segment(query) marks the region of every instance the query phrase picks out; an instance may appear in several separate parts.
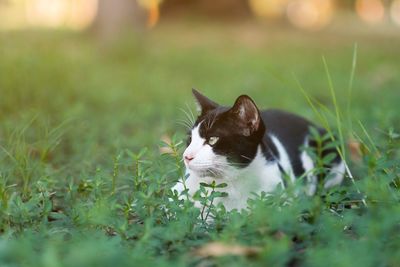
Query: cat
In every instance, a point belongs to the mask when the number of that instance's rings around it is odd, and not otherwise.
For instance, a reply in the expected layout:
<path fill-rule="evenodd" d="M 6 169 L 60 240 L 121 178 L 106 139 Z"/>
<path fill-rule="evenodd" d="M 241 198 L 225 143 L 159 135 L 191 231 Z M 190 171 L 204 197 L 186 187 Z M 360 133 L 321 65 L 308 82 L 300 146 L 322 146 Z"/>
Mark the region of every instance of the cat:
<path fill-rule="evenodd" d="M 253 100 L 247 95 L 239 96 L 232 107 L 221 106 L 194 89 L 193 93 L 199 109 L 199 115 L 188 135 L 187 147 L 183 154 L 183 160 L 186 167 L 187 178 L 184 184 L 180 181 L 172 188 L 180 193 L 187 187 L 189 196 L 191 196 L 200 189 L 200 183 L 226 183 L 227 187 L 217 190 L 228 193 L 226 197 L 215 199 L 224 205 L 227 210 L 235 209 L 239 210 L 247 208 L 247 199 L 256 194 L 272 192 L 278 187 L 284 187 L 288 177 L 292 181 L 303 175 L 306 177 L 306 194 L 315 195 L 319 178 L 311 173 L 315 165 L 309 154 L 301 147 L 315 147 L 316 143 L 310 137 L 310 127 L 316 127 L 322 136 L 326 131 L 301 117 L 284 111 L 273 109 L 260 111 Z M 334 147 L 322 152 L 323 154 L 334 153 L 335 157 L 328 167 L 330 171 L 329 179 L 323 182 L 324 187 L 327 188 L 341 184 L 345 171 L 345 165 Z"/>

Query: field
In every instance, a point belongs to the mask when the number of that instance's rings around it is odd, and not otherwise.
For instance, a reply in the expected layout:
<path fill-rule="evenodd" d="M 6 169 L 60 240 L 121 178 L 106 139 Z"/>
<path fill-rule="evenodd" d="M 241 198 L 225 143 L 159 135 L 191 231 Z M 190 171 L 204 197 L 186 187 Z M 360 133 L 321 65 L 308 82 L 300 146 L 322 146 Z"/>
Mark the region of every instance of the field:
<path fill-rule="evenodd" d="M 0 33 L 0 266 L 247 266 L 397 266 L 400 261 L 399 151 L 400 99 L 400 36 L 378 32 L 373 35 L 355 31 L 326 31 L 319 33 L 303 33 L 283 27 L 256 25 L 252 23 L 208 26 L 200 23 L 189 22 L 184 25 L 170 23 L 136 36 L 127 35 L 114 42 L 100 42 L 94 36 L 62 31 L 25 31 Z M 249 211 L 227 213 L 222 207 L 213 207 L 209 215 L 215 217 L 213 223 L 206 223 L 190 202 L 177 200 L 169 188 L 182 177 L 183 167 L 180 161 L 186 129 L 180 123 L 190 111 L 195 112 L 191 91 L 193 86 L 221 104 L 230 105 L 239 94 L 249 94 L 261 108 L 280 108 L 295 112 L 323 125 L 327 123 L 342 137 L 340 147 L 346 147 L 351 140 L 353 152 L 344 152 L 356 181 L 346 180 L 345 185 L 310 198 L 279 192 L 270 197 L 260 196 L 250 203 Z M 203 198 L 207 206 L 211 199 Z"/>

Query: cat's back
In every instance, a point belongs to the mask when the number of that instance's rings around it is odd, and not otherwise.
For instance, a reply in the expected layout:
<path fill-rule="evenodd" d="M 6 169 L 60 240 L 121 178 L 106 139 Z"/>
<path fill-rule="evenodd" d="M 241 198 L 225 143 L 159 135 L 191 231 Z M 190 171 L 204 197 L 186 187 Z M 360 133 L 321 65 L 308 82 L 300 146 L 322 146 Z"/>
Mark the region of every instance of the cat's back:
<path fill-rule="evenodd" d="M 270 109 L 261 111 L 261 116 L 266 129 L 264 140 L 268 146 L 271 142 L 271 138 L 272 136 L 278 139 L 285 149 L 290 159 L 295 175 L 301 175 L 304 171 L 300 156 L 301 152 L 301 148 L 306 142 L 310 126 L 315 126 L 313 123 L 302 117 L 288 112 L 276 109 Z"/>
<path fill-rule="evenodd" d="M 302 117 L 289 112 L 284 111 L 276 109 L 270 109 L 261 111 L 261 116 L 265 125 L 267 134 L 271 134 L 275 136 L 283 142 L 288 143 L 303 144 L 311 126 L 316 127 L 313 123 Z"/>

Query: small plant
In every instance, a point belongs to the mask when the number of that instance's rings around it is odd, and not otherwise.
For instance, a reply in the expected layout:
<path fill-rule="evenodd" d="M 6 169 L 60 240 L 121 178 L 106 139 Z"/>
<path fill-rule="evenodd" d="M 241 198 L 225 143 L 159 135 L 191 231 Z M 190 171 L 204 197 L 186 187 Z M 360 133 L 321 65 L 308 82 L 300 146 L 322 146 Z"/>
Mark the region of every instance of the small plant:
<path fill-rule="evenodd" d="M 201 182 L 200 185 L 200 189 L 194 194 L 193 198 L 194 200 L 199 202 L 201 206 L 201 210 L 200 214 L 202 222 L 206 222 L 210 219 L 209 217 L 210 213 L 214 208 L 215 210 L 215 200 L 219 198 L 227 197 L 229 193 L 225 192 L 217 191 L 217 190 L 228 187 L 226 183 L 222 183 L 218 184 L 214 181 L 210 182 L 212 183 L 207 183 Z"/>

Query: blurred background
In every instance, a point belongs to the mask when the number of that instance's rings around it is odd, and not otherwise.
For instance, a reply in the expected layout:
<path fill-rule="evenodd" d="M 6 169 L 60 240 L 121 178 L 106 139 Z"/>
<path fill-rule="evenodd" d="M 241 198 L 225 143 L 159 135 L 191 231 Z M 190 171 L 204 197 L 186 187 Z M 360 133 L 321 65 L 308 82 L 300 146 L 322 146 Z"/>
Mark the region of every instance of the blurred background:
<path fill-rule="evenodd" d="M 156 148 L 160 139 L 165 139 L 177 132 L 184 134 L 185 114 L 194 109 L 190 89 L 195 87 L 216 101 L 229 106 L 239 94 L 250 94 L 262 108 L 277 107 L 292 111 L 319 122 L 300 90 L 299 85 L 314 99 L 328 108 L 333 108 L 328 77 L 322 58 L 326 61 L 344 121 L 349 128 L 357 121 L 362 121 L 377 137 L 389 127 L 399 125 L 400 45 L 400 0 L 136 0 L 0 0 L 0 142 L 5 147 L 15 144 L 15 131 L 23 131 L 26 151 L 34 156 L 44 149 L 49 161 L 75 166 L 85 164 L 90 167 L 101 162 L 109 162 L 110 155 L 123 148 L 139 149 L 144 146 Z M 334 116 L 327 116 L 334 123 Z"/>
<path fill-rule="evenodd" d="M 203 0 L 72 0 L 1 0 L 0 5 L 0 13 L 2 20 L 0 27 L 5 30 L 38 27 L 61 28 L 77 30 L 84 30 L 94 25 L 101 31 L 119 30 L 123 27 L 137 29 L 143 27 L 143 20 L 146 20 L 146 26 L 152 28 L 161 20 L 187 16 L 204 17 L 208 19 L 230 19 L 241 20 L 255 18 L 270 22 L 288 23 L 294 27 L 307 30 L 318 30 L 341 21 L 346 24 L 357 24 L 361 21 L 365 23 L 363 27 L 374 25 L 400 27 L 400 0 L 394 0 L 262 0 L 223 0 L 217 1 Z"/>

